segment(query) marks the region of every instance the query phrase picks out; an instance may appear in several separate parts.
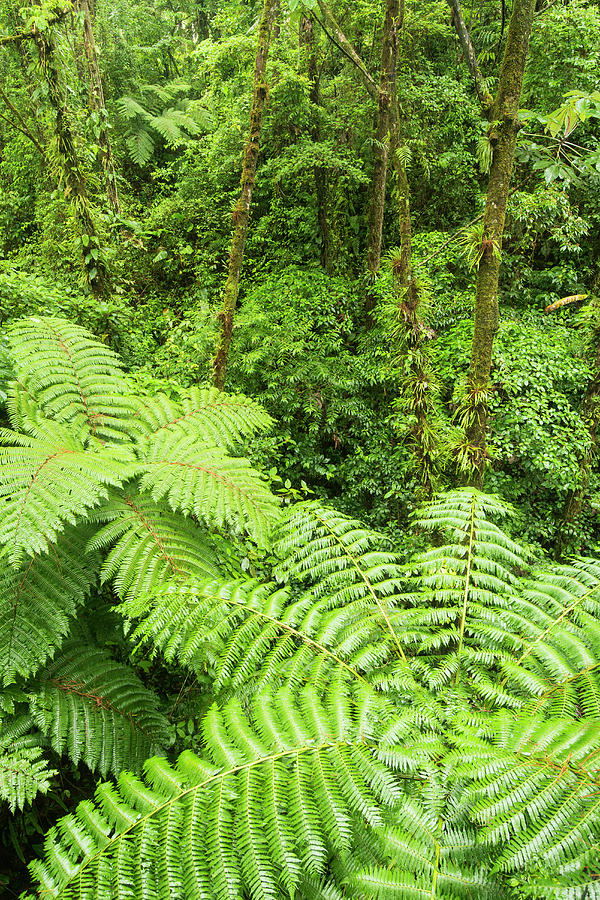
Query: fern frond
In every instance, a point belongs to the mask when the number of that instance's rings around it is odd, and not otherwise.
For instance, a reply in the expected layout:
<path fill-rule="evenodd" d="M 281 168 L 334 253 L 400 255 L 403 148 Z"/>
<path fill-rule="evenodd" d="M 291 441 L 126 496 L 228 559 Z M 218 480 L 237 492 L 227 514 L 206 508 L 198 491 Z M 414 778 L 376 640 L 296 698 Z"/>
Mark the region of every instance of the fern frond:
<path fill-rule="evenodd" d="M 0 660 L 0 671 L 3 684 L 14 682 L 16 674 L 27 677 L 33 675 L 53 654 L 68 632 L 71 618 L 88 594 L 97 577 L 98 559 L 86 554 L 86 545 L 89 534 L 88 530 L 79 528 L 67 528 L 47 552 L 24 559 L 17 568 L 9 566 L 5 556 L 0 555 L 0 645 L 2 649 Z"/>
<path fill-rule="evenodd" d="M 173 510 L 182 512 L 186 516 L 192 513 L 208 525 L 222 528 L 228 525 L 239 532 L 248 531 L 259 545 L 267 547 L 271 530 L 278 517 L 279 509 L 276 501 L 264 479 L 247 460 L 226 455 L 219 448 L 198 445 L 198 433 L 188 435 L 169 429 L 161 432 L 149 442 L 142 462 L 143 468 L 141 488 L 148 491 L 156 503 L 166 499 Z"/>
<path fill-rule="evenodd" d="M 167 144 L 176 145 L 186 142 L 187 134 L 194 135 L 200 134 L 202 130 L 196 122 L 182 110 L 174 108 L 167 108 L 158 116 L 153 117 L 151 121 L 152 126 L 161 136 Z"/>
<path fill-rule="evenodd" d="M 22 747 L 17 749 L 7 750 L 0 750 L 0 802 L 6 802 L 12 812 L 33 802 L 38 793 L 46 793 L 50 786 L 52 777 L 56 774 L 56 770 L 51 768 L 48 760 L 42 757 L 42 751 L 40 747 Z"/>
<path fill-rule="evenodd" d="M 461 748 L 455 771 L 458 776 L 468 773 L 473 782 L 470 799 L 475 819 L 482 825 L 481 838 L 494 848 L 495 871 L 507 873 L 541 869 L 559 875 L 563 866 L 577 860 L 584 860 L 597 845 L 600 825 L 600 720 L 575 721 L 524 716 L 518 719 L 497 713 L 493 721 L 495 741 L 487 746 L 475 745 L 471 754 L 467 741 Z"/>
<path fill-rule="evenodd" d="M 144 167 L 154 155 L 155 148 L 155 144 L 151 134 L 147 128 L 140 126 L 135 129 L 133 133 L 126 138 L 126 143 L 132 159 L 140 168 Z"/>
<path fill-rule="evenodd" d="M 102 581 L 114 580 L 117 591 L 121 597 L 146 596 L 156 591 L 159 586 L 170 580 L 183 580 L 189 577 L 203 578 L 217 578 L 219 571 L 215 552 L 206 534 L 190 520 L 174 513 L 165 505 L 157 505 L 148 494 L 140 494 L 133 488 L 121 496 L 115 496 L 97 513 L 96 520 L 105 523 L 89 542 L 89 548 L 95 550 L 111 547 L 101 570 Z"/>
<path fill-rule="evenodd" d="M 158 698 L 144 687 L 130 667 L 117 663 L 103 650 L 94 646 L 88 635 L 75 631 L 40 678 L 29 690 L 30 709 L 36 726 L 47 738 L 53 750 L 59 754 L 66 753 L 74 763 L 84 762 L 89 768 L 105 776 L 110 772 L 116 775 L 125 768 L 140 772 L 143 761 L 168 743 L 168 723 L 158 710 Z"/>
<path fill-rule="evenodd" d="M 305 586 L 307 597 L 320 600 L 325 608 L 353 607 L 361 610 L 368 606 L 378 610 L 382 627 L 386 630 L 392 651 L 406 658 L 392 620 L 392 611 L 399 599 L 405 573 L 396 555 L 385 547 L 387 542 L 384 537 L 364 527 L 361 523 L 315 501 L 294 505 L 282 526 L 275 550 L 283 559 L 275 571 L 279 580 L 298 580 Z"/>
<path fill-rule="evenodd" d="M 208 669 L 213 676 L 215 690 L 231 687 L 237 691 L 254 691 L 257 684 L 286 681 L 298 686 L 312 673 L 314 685 L 328 685 L 334 680 L 334 671 L 360 683 L 370 660 L 373 665 L 380 660 L 380 653 L 374 650 L 371 660 L 365 645 L 368 629 L 367 617 L 357 618 L 343 609 L 333 614 L 308 616 L 301 604 L 291 603 L 289 592 L 272 584 L 249 581 L 168 584 L 151 597 L 138 596 L 119 607 L 129 621 L 138 620 L 130 638 L 151 645 L 162 652 L 169 661 L 176 661 L 198 673 Z"/>
<path fill-rule="evenodd" d="M 419 528 L 445 534 L 449 541 L 420 555 L 409 568 L 419 573 L 415 579 L 417 590 L 404 596 L 405 609 L 398 611 L 394 620 L 405 644 L 420 657 L 416 666 L 430 688 L 436 691 L 445 690 L 451 682 L 458 684 L 464 674 L 466 682 L 483 697 L 500 705 L 513 705 L 521 702 L 499 686 L 496 672 L 504 661 L 510 662 L 521 642 L 519 636 L 508 629 L 504 613 L 515 601 L 518 583 L 515 572 L 528 566 L 524 550 L 493 522 L 488 516 L 504 517 L 511 512 L 507 506 L 470 488 L 451 492 L 425 505 L 415 520 Z"/>
<path fill-rule="evenodd" d="M 393 824 L 382 831 L 376 831 L 376 841 L 370 853 L 376 860 L 386 860 L 386 866 L 372 862 L 360 865 L 355 860 L 350 867 L 350 882 L 356 894 L 368 900 L 424 900 L 431 897 L 441 900 L 453 900 L 473 898 L 480 900 L 500 900 L 506 895 L 500 883 L 481 862 L 481 849 L 478 845 L 476 832 L 470 823 L 457 821 L 456 811 L 440 798 L 442 791 L 438 789 L 438 796 L 421 798 L 406 797 L 393 815 Z"/>
<path fill-rule="evenodd" d="M 237 702 L 210 711 L 204 722 L 207 758 L 203 760 L 186 750 L 174 769 L 161 759 L 150 760 L 146 766 L 146 784 L 125 773 L 119 777 L 118 790 L 103 784 L 97 792 L 97 804 L 81 803 L 74 815 L 63 818 L 46 840 L 45 862 L 30 867 L 49 897 L 92 900 L 114 895 L 125 863 L 132 896 L 145 896 L 144 884 L 161 896 L 232 900 L 242 895 L 254 900 L 280 897 L 280 883 L 297 884 L 301 865 L 318 877 L 338 844 L 350 848 L 353 830 L 363 830 L 365 821 L 381 823 L 381 809 L 396 802 L 400 795 L 390 771 L 377 759 L 376 744 L 361 735 L 355 721 L 341 735 L 330 712 L 320 707 L 320 719 L 328 725 L 326 734 L 318 733 L 305 712 L 319 703 L 308 687 L 295 705 L 289 695 L 256 698 L 260 721 L 269 721 L 270 729 L 261 728 L 256 717 L 248 719 Z M 313 775 L 316 766 L 328 790 L 324 793 Z M 333 834 L 330 830 L 333 819 L 339 823 Z"/>
<path fill-rule="evenodd" d="M 91 435 L 103 440 L 118 440 L 128 436 L 135 407 L 131 395 L 131 391 L 118 358 L 109 348 L 97 340 L 84 328 L 57 318 L 41 317 L 20 320 L 10 326 L 7 332 L 16 379 L 25 384 L 29 394 L 39 405 L 45 417 L 61 423 L 84 424 Z"/>
<path fill-rule="evenodd" d="M 208 445 L 230 450 L 236 448 L 244 440 L 271 427 L 274 421 L 257 402 L 242 395 L 224 393 L 215 388 L 200 388 L 192 387 L 179 402 L 163 394 L 150 398 L 146 398 L 137 413 L 137 417 L 148 437 L 157 436 L 166 430 L 178 437 L 197 435 Z"/>
<path fill-rule="evenodd" d="M 99 445 L 84 450 L 85 429 L 69 427 L 45 420 L 33 429 L 35 435 L 29 436 L 4 429 L 0 430 L 0 443 L 5 445 L 0 451 L 0 496 L 2 515 L 0 526 L 0 542 L 6 545 L 10 560 L 17 564 L 24 552 L 30 555 L 45 552 L 67 524 L 74 524 L 77 517 L 84 515 L 108 496 L 107 487 L 120 485 L 134 474 L 136 469 L 132 456 L 111 452 Z"/>

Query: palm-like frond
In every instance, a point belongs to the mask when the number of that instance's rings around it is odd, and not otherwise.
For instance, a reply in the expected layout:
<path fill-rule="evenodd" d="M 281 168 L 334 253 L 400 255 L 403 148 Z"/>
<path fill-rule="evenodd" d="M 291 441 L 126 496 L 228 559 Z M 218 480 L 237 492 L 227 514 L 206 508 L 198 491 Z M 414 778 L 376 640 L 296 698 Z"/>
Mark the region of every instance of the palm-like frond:
<path fill-rule="evenodd" d="M 215 577 L 218 573 L 216 554 L 206 534 L 192 522 L 172 512 L 166 505 L 156 504 L 148 494 L 139 493 L 133 486 L 129 492 L 112 497 L 97 515 L 97 521 L 105 523 L 90 540 L 89 548 L 93 550 L 110 548 L 101 570 L 102 581 L 113 580 L 120 596 L 146 596 L 152 593 L 161 585 L 171 580 L 178 581 L 192 576 L 199 578 Z"/>
<path fill-rule="evenodd" d="M 361 523 L 315 501 L 296 505 L 283 524 L 275 550 L 283 558 L 275 573 L 280 580 L 297 580 L 306 586 L 306 597 L 319 601 L 319 605 L 327 609 L 343 607 L 358 611 L 367 608 L 376 609 L 391 650 L 404 658 L 404 653 L 392 621 L 392 611 L 400 596 L 405 573 L 396 555 L 389 549 L 384 549 L 387 542 L 382 536 L 364 527 Z"/>
<path fill-rule="evenodd" d="M 24 553 L 31 555 L 47 551 L 48 547 L 67 524 L 72 524 L 108 496 L 107 486 L 119 486 L 136 472 L 136 467 L 130 454 L 129 460 L 120 453 L 112 453 L 99 444 L 93 448 L 84 448 L 82 430 L 45 420 L 33 429 L 34 435 L 26 435 L 4 429 L 0 430 L 0 442 L 5 445 L 0 450 L 0 495 L 2 514 L 0 525 L 0 543 L 5 544 L 11 561 L 16 564 Z"/>
<path fill-rule="evenodd" d="M 257 402 L 242 395 L 230 395 L 213 388 L 202 388 L 192 387 L 179 402 L 163 394 L 150 398 L 145 398 L 136 415 L 147 436 L 156 437 L 165 431 L 174 432 L 175 436 L 180 437 L 201 434 L 206 445 L 222 447 L 231 451 L 244 440 L 271 427 L 273 420 Z"/>
<path fill-rule="evenodd" d="M 334 613 L 309 616 L 304 605 L 290 602 L 290 593 L 274 584 L 251 581 L 197 583 L 187 581 L 178 585 L 170 583 L 151 597 L 139 594 L 120 608 L 127 618 L 138 622 L 130 638 L 144 642 L 163 652 L 167 660 L 175 660 L 198 673 L 209 669 L 213 675 L 215 689 L 232 688 L 239 692 L 256 690 L 256 683 L 286 682 L 297 687 L 310 676 L 315 684 L 330 683 L 338 674 L 366 684 L 363 674 L 369 663 L 378 658 L 376 654 L 370 657 L 365 642 L 365 630 L 356 630 L 368 620 L 364 614 L 359 620 L 344 609 Z"/>
<path fill-rule="evenodd" d="M 38 793 L 46 793 L 50 786 L 51 779 L 56 772 L 42 755 L 41 747 L 24 747 L 0 751 L 0 801 L 6 802 L 12 812 L 25 806 L 34 800 Z"/>
<path fill-rule="evenodd" d="M 424 900 L 432 897 L 436 900 L 452 900 L 476 898 L 480 900 L 500 900 L 507 896 L 499 880 L 482 863 L 481 847 L 478 843 L 476 830 L 460 811 L 452 807 L 452 798 L 446 798 L 439 785 L 423 797 L 406 797 L 393 817 L 393 823 L 382 830 L 377 830 L 371 853 L 373 861 L 360 864 L 355 860 L 350 867 L 350 882 L 355 895 L 370 900 Z M 386 860 L 385 867 L 379 860 Z"/>
<path fill-rule="evenodd" d="M 600 832 L 600 720 L 575 721 L 537 716 L 517 719 L 505 714 L 494 718 L 495 741 L 486 747 L 476 746 L 472 755 L 466 741 L 456 762 L 456 774 L 467 773 L 473 784 L 470 800 L 476 821 L 482 826 L 481 839 L 491 845 L 495 871 L 505 873 L 553 873 L 557 883 L 566 886 L 569 882 L 560 874 L 568 871 L 572 887 L 585 877 L 586 866 L 599 858 L 598 836 Z"/>
<path fill-rule="evenodd" d="M 22 809 L 26 804 L 31 803 L 37 794 L 47 792 L 56 770 L 52 768 L 48 760 L 42 757 L 42 750 L 35 738 L 29 735 L 32 724 L 31 716 L 20 716 L 12 720 L 0 720 L 1 729 L 0 736 L 0 801 L 6 802 L 11 810 Z"/>
<path fill-rule="evenodd" d="M 266 482 L 247 460 L 228 456 L 217 447 L 199 446 L 197 435 L 182 434 L 180 428 L 175 431 L 166 429 L 149 441 L 143 461 L 142 489 L 147 489 L 156 503 L 166 499 L 173 510 L 182 512 L 186 516 L 191 514 L 218 528 L 229 526 L 239 531 L 247 530 L 261 546 L 266 546 L 278 513 L 277 503 Z"/>

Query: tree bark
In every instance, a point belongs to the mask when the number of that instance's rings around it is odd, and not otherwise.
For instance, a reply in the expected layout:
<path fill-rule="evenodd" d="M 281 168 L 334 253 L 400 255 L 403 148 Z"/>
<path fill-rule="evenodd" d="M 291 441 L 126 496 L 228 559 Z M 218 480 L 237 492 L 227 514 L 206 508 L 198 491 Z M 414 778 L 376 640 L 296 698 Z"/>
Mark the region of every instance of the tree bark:
<path fill-rule="evenodd" d="M 265 0 L 259 26 L 258 44 L 255 63 L 253 100 L 251 110 L 249 134 L 245 149 L 241 180 L 241 191 L 233 215 L 234 228 L 229 258 L 228 275 L 224 288 L 222 308 L 219 314 L 220 331 L 216 353 L 213 363 L 213 380 L 216 387 L 222 390 L 225 381 L 233 330 L 233 324 L 239 291 L 239 282 L 246 241 L 250 210 L 258 159 L 263 115 L 268 89 L 265 79 L 268 56 L 277 0 Z"/>
<path fill-rule="evenodd" d="M 399 14 L 399 0 L 387 0 L 383 29 L 380 80 L 378 95 L 378 110 L 375 140 L 375 154 L 373 179 L 368 220 L 367 251 L 367 270 L 372 276 L 378 273 L 380 266 L 384 210 L 385 204 L 389 143 L 391 101 L 396 67 L 398 38 L 397 31 L 397 22 Z"/>
<path fill-rule="evenodd" d="M 489 137 L 492 148 L 492 159 L 482 229 L 477 277 L 473 340 L 466 395 L 461 409 L 461 420 L 465 430 L 465 442 L 461 450 L 460 466 L 467 476 L 468 481 L 476 486 L 482 486 L 486 457 L 486 427 L 488 415 L 488 397 L 494 340 L 499 326 L 498 287 L 502 241 L 519 124 L 518 113 L 532 22 L 535 9 L 535 0 L 515 0 L 508 30 L 507 42 L 501 68 L 497 93 L 491 115 Z"/>
<path fill-rule="evenodd" d="M 66 105 L 55 60 L 55 52 L 52 38 L 45 33 L 34 29 L 33 38 L 37 48 L 42 72 L 48 86 L 48 100 L 54 112 L 57 148 L 58 174 L 66 196 L 70 201 L 81 238 L 83 266 L 87 283 L 95 297 L 102 298 L 109 292 L 107 276 L 100 249 L 96 227 L 91 212 L 85 176 L 77 152 Z"/>
<path fill-rule="evenodd" d="M 463 18 L 460 4 L 460 0 L 447 0 L 451 10 L 453 23 L 456 30 L 466 63 L 473 79 L 477 95 L 484 114 L 488 118 L 493 106 L 493 99 L 488 90 L 478 65 L 477 59 L 470 35 Z"/>
<path fill-rule="evenodd" d="M 99 66 L 93 27 L 92 17 L 88 0 L 79 0 L 80 8 L 83 14 L 83 36 L 84 50 L 87 62 L 90 87 L 90 103 L 93 110 L 98 116 L 98 141 L 101 153 L 101 161 L 105 182 L 107 199 L 112 210 L 115 215 L 120 214 L 120 206 L 114 161 L 108 125 L 108 116 L 106 108 L 102 80 Z"/>
<path fill-rule="evenodd" d="M 333 269 L 333 260 L 331 234 L 328 212 L 329 180 L 327 171 L 323 166 L 315 165 L 313 169 L 320 241 L 320 261 L 322 266 L 329 275 Z M 300 21 L 299 36 L 301 69 L 306 72 L 310 82 L 310 99 L 315 110 L 320 106 L 320 99 L 319 79 L 313 17 L 309 15 L 303 15 Z M 316 116 L 312 132 L 312 137 L 315 142 L 319 142 L 321 137 L 319 122 Z"/>
<path fill-rule="evenodd" d="M 429 498 L 433 495 L 438 471 L 438 441 L 434 426 L 436 385 L 426 347 L 430 332 L 419 316 L 419 291 L 412 267 L 412 229 L 409 186 L 406 168 L 401 155 L 401 124 L 397 94 L 394 83 L 392 93 L 390 128 L 390 157 L 392 168 L 395 174 L 400 244 L 398 255 L 393 258 L 393 271 L 398 291 L 398 343 L 406 348 L 406 360 L 402 362 L 405 374 L 401 387 L 403 418 L 409 417 L 411 422 L 408 438 L 413 451 L 413 467 L 419 483 L 419 491 L 422 498 Z"/>

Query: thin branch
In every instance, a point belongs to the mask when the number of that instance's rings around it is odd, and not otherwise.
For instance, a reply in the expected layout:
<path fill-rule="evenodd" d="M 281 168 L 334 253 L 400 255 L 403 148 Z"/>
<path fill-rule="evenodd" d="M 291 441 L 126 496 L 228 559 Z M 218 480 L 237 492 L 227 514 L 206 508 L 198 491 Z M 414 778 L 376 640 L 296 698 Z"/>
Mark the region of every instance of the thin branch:
<path fill-rule="evenodd" d="M 315 14 L 314 9 L 312 14 L 329 39 L 343 54 L 358 69 L 362 76 L 364 84 L 371 98 L 377 101 L 379 94 L 379 90 L 375 81 L 368 71 L 366 67 L 339 26 L 325 0 L 318 0 L 318 5 L 324 20 L 326 21 L 333 34 L 327 29 L 324 23 Z"/>
<path fill-rule="evenodd" d="M 458 36 L 466 63 L 473 79 L 477 95 L 484 114 L 489 119 L 493 103 L 493 98 L 488 90 L 480 70 L 470 34 L 463 18 L 459 0 L 446 0 L 452 12 L 453 23 Z"/>
<path fill-rule="evenodd" d="M 16 108 L 4 92 L 0 86 L 0 96 L 4 102 L 16 117 L 19 122 L 15 122 L 0 111 L 0 117 L 10 125 L 18 130 L 32 142 L 40 154 L 44 157 L 46 152 L 43 147 L 29 129 L 26 123 Z"/>

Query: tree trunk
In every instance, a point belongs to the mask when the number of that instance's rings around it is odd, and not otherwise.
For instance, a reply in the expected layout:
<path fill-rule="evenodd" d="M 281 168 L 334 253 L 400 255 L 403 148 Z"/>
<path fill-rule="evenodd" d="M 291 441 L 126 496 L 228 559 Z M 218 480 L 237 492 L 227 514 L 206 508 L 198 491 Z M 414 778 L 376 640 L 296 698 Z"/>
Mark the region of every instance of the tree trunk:
<path fill-rule="evenodd" d="M 412 228 L 410 206 L 409 184 L 405 165 L 401 155 L 401 124 L 396 89 L 393 85 L 390 126 L 390 160 L 395 174 L 400 238 L 399 254 L 393 259 L 393 271 L 398 289 L 398 343 L 406 349 L 406 360 L 402 361 L 405 374 L 401 387 L 402 397 L 402 416 L 411 422 L 408 438 L 414 453 L 413 465 L 419 484 L 420 493 L 423 498 L 430 498 L 434 492 L 438 466 L 438 442 L 434 425 L 436 385 L 426 348 L 429 331 L 419 316 L 419 292 L 412 266 Z"/>
<path fill-rule="evenodd" d="M 315 165 L 313 169 L 318 219 L 320 242 L 320 261 L 322 266 L 329 275 L 333 269 L 331 232 L 328 216 L 329 181 L 327 171 L 323 166 Z M 302 70 L 307 73 L 310 83 L 310 99 L 316 111 L 320 104 L 319 80 L 313 18 L 309 15 L 303 15 L 300 21 L 299 35 L 300 43 L 300 60 Z M 316 115 L 312 133 L 313 141 L 319 142 L 321 136 L 318 118 Z"/>
<path fill-rule="evenodd" d="M 515 0 L 507 37 L 507 42 L 500 73 L 497 93 L 491 115 L 489 137 L 492 148 L 492 157 L 481 239 L 478 249 L 479 261 L 477 276 L 473 342 L 466 394 L 461 408 L 461 421 L 465 430 L 465 442 L 461 449 L 460 466 L 470 482 L 476 486 L 482 486 L 486 457 L 486 432 L 489 385 L 494 340 L 499 326 L 498 286 L 503 232 L 519 124 L 518 113 L 532 21 L 535 9 L 535 0 Z"/>
<path fill-rule="evenodd" d="M 375 154 L 373 180 L 368 220 L 367 251 L 367 270 L 373 276 L 379 271 L 381 255 L 383 222 L 385 202 L 387 174 L 391 100 L 396 67 L 398 38 L 397 33 L 397 24 L 399 13 L 399 0 L 387 0 L 383 30 L 380 80 L 378 96 L 378 111 L 375 141 Z"/>
<path fill-rule="evenodd" d="M 98 116 L 98 141 L 101 152 L 101 162 L 105 181 L 107 197 L 110 207 L 115 215 L 120 214 L 120 207 L 114 162 L 108 124 L 108 116 L 106 108 L 102 80 L 99 67 L 93 28 L 92 17 L 88 0 L 79 0 L 79 4 L 84 16 L 83 30 L 84 49 L 88 67 L 90 90 L 90 101 L 92 109 Z"/>
<path fill-rule="evenodd" d="M 493 104 L 493 99 L 488 90 L 478 65 L 476 55 L 469 32 L 464 21 L 460 4 L 460 0 L 447 0 L 451 10 L 453 23 L 456 30 L 466 63 L 473 79 L 478 98 L 485 116 L 489 117 Z"/>
<path fill-rule="evenodd" d="M 361 73 L 363 82 L 365 85 L 369 94 L 373 100 L 377 101 L 378 97 L 378 89 L 377 85 L 359 56 L 354 49 L 339 26 L 328 4 L 323 0 L 317 0 L 319 9 L 323 19 L 324 20 L 320 23 L 328 37 L 348 59 Z"/>
<path fill-rule="evenodd" d="M 239 282 L 245 247 L 252 196 L 258 160 L 263 113 L 268 89 L 265 79 L 269 48 L 277 0 L 265 0 L 259 27 L 258 44 L 255 63 L 253 100 L 251 110 L 249 134 L 245 149 L 241 181 L 241 192 L 233 214 L 234 227 L 229 258 L 228 276 L 224 287 L 222 308 L 219 314 L 220 331 L 216 353 L 213 363 L 213 380 L 216 387 L 222 390 L 225 380 L 233 329 L 233 323 L 239 291 Z"/>
<path fill-rule="evenodd" d="M 38 51 L 41 69 L 48 88 L 48 100 L 54 112 L 59 170 L 58 175 L 66 196 L 70 201 L 78 228 L 82 246 L 83 266 L 87 283 L 95 297 L 102 298 L 109 292 L 105 267 L 101 254 L 96 228 L 91 212 L 85 176 L 77 152 L 66 105 L 61 88 L 59 73 L 56 65 L 53 39 L 46 34 L 35 29 L 33 37 Z"/>

